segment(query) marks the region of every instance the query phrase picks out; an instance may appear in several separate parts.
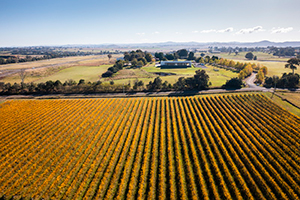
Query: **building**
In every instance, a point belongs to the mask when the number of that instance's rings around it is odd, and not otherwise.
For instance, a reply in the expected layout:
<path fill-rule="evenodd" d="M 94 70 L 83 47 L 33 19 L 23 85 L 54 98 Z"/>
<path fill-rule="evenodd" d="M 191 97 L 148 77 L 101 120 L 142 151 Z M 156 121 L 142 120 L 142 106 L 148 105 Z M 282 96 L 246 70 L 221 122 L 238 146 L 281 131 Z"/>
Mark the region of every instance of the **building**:
<path fill-rule="evenodd" d="M 163 68 L 183 68 L 192 67 L 192 62 L 190 61 L 161 61 L 161 63 L 160 67 Z"/>

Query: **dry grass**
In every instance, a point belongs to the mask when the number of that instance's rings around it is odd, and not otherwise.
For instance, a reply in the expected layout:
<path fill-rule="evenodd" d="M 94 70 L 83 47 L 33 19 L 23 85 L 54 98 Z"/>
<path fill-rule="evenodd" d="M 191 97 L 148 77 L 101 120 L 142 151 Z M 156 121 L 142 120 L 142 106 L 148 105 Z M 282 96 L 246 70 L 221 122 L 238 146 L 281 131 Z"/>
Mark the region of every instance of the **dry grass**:
<path fill-rule="evenodd" d="M 109 64 L 113 64 L 117 58 L 121 56 L 121 54 L 113 54 L 111 59 L 109 61 L 107 55 L 89 56 L 85 56 L 71 57 L 55 59 L 40 61 L 24 63 L 10 64 L 13 69 L 17 69 L 26 68 L 27 76 L 24 82 L 39 82 L 39 80 L 44 79 L 57 73 L 64 69 L 72 67 L 85 66 L 100 66 Z M 1 82 L 12 83 L 16 82 L 20 82 L 20 76 L 16 74 L 14 75 L 8 76 L 0 80 Z M 0 70 L 6 67 L 6 65 L 1 68 L 0 66 Z M 33 65 L 30 67 L 28 66 Z M 73 77 L 68 77 L 71 78 Z"/>
<path fill-rule="evenodd" d="M 58 58 L 46 60 L 37 61 L 31 62 L 19 63 L 3 65 L 0 65 L 0 70 L 5 70 L 24 69 L 37 68 L 50 66 L 55 65 L 65 65 L 63 66 L 70 65 L 82 65 L 86 63 L 107 62 L 108 62 L 108 58 L 107 55 L 97 55 L 95 56 L 78 56 L 72 57 Z M 109 61 L 113 62 L 117 57 L 123 56 L 120 54 L 115 54 L 111 55 L 113 56 L 111 60 Z"/>

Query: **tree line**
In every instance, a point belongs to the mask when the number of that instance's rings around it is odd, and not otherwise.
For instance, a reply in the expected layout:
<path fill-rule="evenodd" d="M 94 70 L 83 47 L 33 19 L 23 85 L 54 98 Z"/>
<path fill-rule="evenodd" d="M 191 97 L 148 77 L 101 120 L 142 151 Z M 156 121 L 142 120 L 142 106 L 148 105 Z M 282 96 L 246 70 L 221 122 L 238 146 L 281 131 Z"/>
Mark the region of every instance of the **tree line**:
<path fill-rule="evenodd" d="M 197 70 L 194 76 L 188 78 L 180 77 L 176 83 L 172 84 L 162 80 L 160 77 L 156 77 L 153 81 L 150 81 L 146 86 L 143 81 L 139 80 L 134 81 L 132 86 L 130 82 L 127 84 L 116 84 L 112 81 L 108 84 L 100 81 L 92 82 L 86 82 L 83 78 L 77 82 L 71 79 L 66 81 L 63 84 L 60 80 L 54 81 L 50 81 L 38 83 L 15 83 L 13 84 L 0 82 L 0 95 L 23 94 L 58 94 L 81 93 L 99 93 L 122 92 L 134 92 L 141 91 L 145 92 L 152 91 L 187 90 L 203 90 L 208 89 L 209 85 L 209 76 L 207 75 L 205 70 Z"/>

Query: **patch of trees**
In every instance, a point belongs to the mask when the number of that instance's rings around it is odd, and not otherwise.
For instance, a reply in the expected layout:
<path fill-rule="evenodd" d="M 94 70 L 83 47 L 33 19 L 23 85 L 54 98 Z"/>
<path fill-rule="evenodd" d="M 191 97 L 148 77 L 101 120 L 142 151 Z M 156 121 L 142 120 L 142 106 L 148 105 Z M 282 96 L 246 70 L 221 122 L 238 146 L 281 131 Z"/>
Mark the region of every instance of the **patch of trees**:
<path fill-rule="evenodd" d="M 102 76 L 103 78 L 110 77 L 115 73 L 122 69 L 123 69 L 124 65 L 125 62 L 123 60 L 120 60 L 116 61 L 114 65 L 111 67 L 109 67 L 107 71 L 102 74 Z"/>
<path fill-rule="evenodd" d="M 242 80 L 238 78 L 231 78 L 231 79 L 226 81 L 226 82 L 222 87 L 226 89 L 238 89 L 242 88 L 243 84 Z"/>
<path fill-rule="evenodd" d="M 275 87 L 275 86 L 279 88 L 295 88 L 299 87 L 299 83 L 300 75 L 296 73 L 297 74 L 289 73 L 284 73 L 281 78 L 279 78 L 276 76 L 270 77 L 266 77 L 264 84 L 264 87 L 270 88 L 271 87 Z"/>
<path fill-rule="evenodd" d="M 194 58 L 195 62 L 199 63 L 212 64 L 217 64 L 219 62 L 219 58 L 217 56 L 213 56 L 211 57 L 207 55 L 208 56 L 203 57 L 205 56 L 196 57 L 195 60 Z"/>
<path fill-rule="evenodd" d="M 138 66 L 142 65 L 143 66 L 147 64 L 148 62 L 152 62 L 152 55 L 146 51 L 144 52 L 141 50 L 135 50 L 137 51 L 125 52 L 124 55 L 124 60 L 130 62 L 131 62 L 132 66 Z"/>
<path fill-rule="evenodd" d="M 120 60 L 116 61 L 114 65 L 108 69 L 105 73 L 102 74 L 102 77 L 110 77 L 115 73 L 122 69 L 126 66 L 129 66 L 129 62 L 132 68 L 139 68 L 145 65 L 149 62 L 152 62 L 152 56 L 150 53 L 144 52 L 141 50 L 135 50 L 137 51 L 125 52 L 124 55 L 124 60 Z"/>
<path fill-rule="evenodd" d="M 250 47 L 216 47 L 210 46 L 208 51 L 211 53 L 214 52 L 218 51 L 221 52 L 231 54 L 231 53 L 235 53 L 236 55 L 240 52 L 245 52 L 249 51 L 253 52 L 255 51 L 259 52 L 257 51 L 263 52 L 267 51 L 267 48 L 263 47 L 254 47 L 256 48 Z"/>
<path fill-rule="evenodd" d="M 276 76 L 270 77 L 266 77 L 265 79 L 264 86 L 267 87 L 276 87 L 274 86 L 281 88 L 295 88 L 299 86 L 299 74 L 295 74 L 295 70 L 297 70 L 297 66 L 299 66 L 300 64 L 300 59 L 296 57 L 297 58 L 292 58 L 288 60 L 286 66 L 285 64 L 285 68 L 288 68 L 292 70 L 292 73 L 284 73 L 281 78 L 279 78 Z"/>
<path fill-rule="evenodd" d="M 172 85 L 166 81 L 164 83 L 160 77 L 156 77 L 153 82 L 151 80 L 147 86 L 147 90 L 150 91 L 164 91 L 172 89 Z"/>
<path fill-rule="evenodd" d="M 294 56 L 295 54 L 295 48 L 291 47 L 287 47 L 283 48 L 273 47 L 274 46 L 270 47 L 269 48 L 269 52 L 273 54 L 275 56 Z"/>
<path fill-rule="evenodd" d="M 161 61 L 171 60 L 184 59 L 191 60 L 195 60 L 194 53 L 195 52 L 190 52 L 185 49 L 181 49 L 173 53 L 168 53 L 164 54 L 163 52 L 156 52 L 155 54 L 155 58 L 156 58 Z"/>
<path fill-rule="evenodd" d="M 176 83 L 173 86 L 175 90 L 203 90 L 208 88 L 209 86 L 209 76 L 207 75 L 205 70 L 198 70 L 194 73 L 197 73 L 192 77 L 187 78 L 181 77 L 180 77 Z"/>

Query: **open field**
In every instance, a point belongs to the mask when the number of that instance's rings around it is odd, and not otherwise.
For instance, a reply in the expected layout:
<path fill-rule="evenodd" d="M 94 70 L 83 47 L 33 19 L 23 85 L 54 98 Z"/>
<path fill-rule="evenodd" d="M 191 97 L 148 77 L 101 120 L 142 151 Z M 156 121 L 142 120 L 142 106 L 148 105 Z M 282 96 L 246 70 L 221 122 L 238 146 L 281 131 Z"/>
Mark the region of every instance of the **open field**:
<path fill-rule="evenodd" d="M 112 79 L 113 79 L 115 83 L 121 83 L 119 84 L 128 83 L 128 81 L 134 82 L 136 79 L 144 81 L 145 85 L 149 83 L 149 81 L 153 81 L 155 77 L 158 77 L 153 73 L 159 73 L 163 72 L 166 73 L 174 73 L 177 75 L 161 76 L 160 77 L 163 81 L 167 81 L 172 84 L 173 84 L 181 77 L 191 77 L 195 75 L 195 71 L 200 70 L 202 70 L 202 68 L 197 68 L 191 67 L 193 68 L 179 69 L 162 69 L 158 67 L 155 67 L 153 63 L 152 65 L 144 66 L 142 69 L 125 69 L 128 71 L 125 76 L 124 70 L 122 70 L 115 75 Z M 221 69 L 217 69 L 220 71 L 214 71 L 212 66 L 208 65 L 205 69 L 210 78 L 210 80 L 209 80 L 212 84 L 212 86 L 221 86 L 226 83 L 226 80 L 228 80 L 233 77 L 237 77 L 237 73 L 235 73 L 229 70 Z"/>
<path fill-rule="evenodd" d="M 44 60 L 40 61 L 23 63 L 11 64 L 11 68 L 8 66 L 4 65 L 8 70 L 15 69 L 13 70 L 24 68 L 28 69 L 26 79 L 25 77 L 25 82 L 39 82 L 40 79 L 45 79 L 50 80 L 46 78 L 54 74 L 62 78 L 59 74 L 63 69 L 68 68 L 72 69 L 75 65 L 74 72 L 70 72 L 72 76 L 75 72 L 84 73 L 90 73 L 88 72 L 82 72 L 84 71 L 77 68 L 81 66 L 89 67 L 93 67 L 110 64 L 114 63 L 115 59 L 121 55 L 115 53 L 109 62 L 107 55 L 93 56 L 87 56 L 69 57 L 56 59 Z M 1 79 L 0 82 L 11 82 L 9 83 L 22 82 L 18 74 L 14 74 L 16 75 L 11 75 Z M 61 72 L 67 76 L 62 79 L 74 79 L 64 72 Z M 94 68 L 91 68 L 91 71 L 95 72 Z M 94 76 L 90 77 L 94 80 Z M 1 71 L 4 73 L 6 70 Z M 0 66 L 0 72 L 2 69 Z M 102 71 L 102 67 L 100 71 Z"/>
<path fill-rule="evenodd" d="M 63 100 L 30 100 L 6 101 L 0 105 L 0 197 L 10 198 L 57 199 L 154 199 L 158 198 L 163 199 L 300 199 L 300 163 L 299 156 L 300 134 L 299 129 L 300 119 L 270 101 L 263 95 L 220 95 L 200 97 L 146 98 L 134 98 Z"/>
<path fill-rule="evenodd" d="M 287 61 L 288 59 L 289 58 L 277 57 L 279 56 L 274 56 L 271 54 L 260 52 L 252 52 L 256 57 L 257 55 L 257 61 Z M 224 53 L 216 54 L 216 56 L 217 56 L 228 59 L 233 59 L 242 60 L 246 61 L 247 59 L 246 60 L 245 55 L 249 52 L 241 52 L 237 55 L 234 54 L 236 53 L 232 53 L 229 55 L 228 53 Z"/>
<path fill-rule="evenodd" d="M 0 70 L 6 70 L 21 69 L 25 68 L 26 69 L 38 68 L 47 66 L 56 65 L 65 65 L 73 63 L 80 64 L 82 64 L 82 62 L 89 62 L 104 61 L 108 61 L 108 59 L 107 55 L 99 55 L 95 56 L 77 56 L 73 57 L 57 58 L 46 60 L 35 61 L 31 62 L 17 63 L 12 64 L 0 65 Z M 112 55 L 115 57 L 119 57 L 121 55 Z"/>
<path fill-rule="evenodd" d="M 99 80 L 99 75 L 101 78 L 101 74 L 108 70 L 106 69 L 110 67 L 113 65 L 103 65 L 99 66 L 77 66 L 64 69 L 52 75 L 39 79 L 38 82 L 45 82 L 49 80 L 54 80 L 52 81 L 59 80 L 63 83 L 65 81 L 69 79 L 72 79 L 78 82 L 81 79 L 85 79 L 83 80 L 94 82 Z"/>

